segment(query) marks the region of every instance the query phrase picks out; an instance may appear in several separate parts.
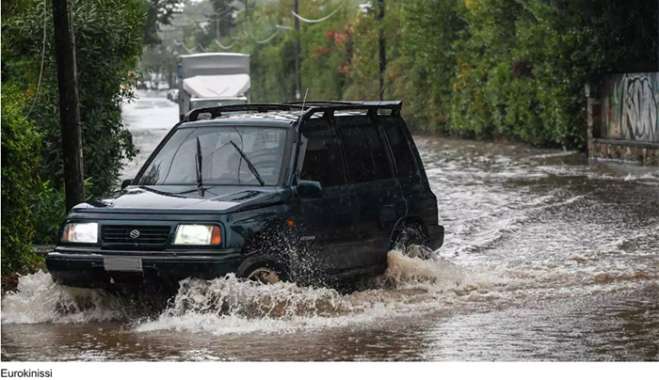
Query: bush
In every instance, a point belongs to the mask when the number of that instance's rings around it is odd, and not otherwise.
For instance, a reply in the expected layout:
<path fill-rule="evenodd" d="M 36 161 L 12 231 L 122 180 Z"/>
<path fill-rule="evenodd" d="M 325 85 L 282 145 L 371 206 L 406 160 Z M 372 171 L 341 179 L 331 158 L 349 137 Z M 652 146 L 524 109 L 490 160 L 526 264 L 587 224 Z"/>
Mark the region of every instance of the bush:
<path fill-rule="evenodd" d="M 614 71 L 656 70 L 657 64 L 655 53 L 657 45 L 656 35 L 657 25 L 657 3 L 634 0 L 627 2 L 581 0 L 548 2 L 541 0 L 518 2 L 506 0 L 483 0 L 479 1 L 466 1 L 462 12 L 468 26 L 455 44 L 458 67 L 451 96 L 450 129 L 463 134 L 480 137 L 502 136 L 536 145 L 584 148 L 585 141 L 585 105 L 584 86 L 604 74 Z"/>
<path fill-rule="evenodd" d="M 4 85 L 2 89 L 2 108 L 1 113 L 2 135 L 2 160 L 3 164 L 2 173 L 2 220 L 1 229 L 2 233 L 1 246 L 3 275 L 14 272 L 25 272 L 34 266 L 38 259 L 32 249 L 31 244 L 35 234 L 36 215 L 33 210 L 34 203 L 39 189 L 39 178 L 34 174 L 39 172 L 40 159 L 38 154 L 41 137 L 34 125 L 24 115 L 26 104 L 26 100 L 16 87 Z"/>
<path fill-rule="evenodd" d="M 27 0 L 18 2 L 3 2 L 2 40 L 2 273 L 28 271 L 38 260 L 31 248 L 31 243 L 55 243 L 57 232 L 66 212 L 64 202 L 57 83 L 54 53 L 54 39 L 51 3 L 38 0 Z M 121 103 L 131 96 L 130 73 L 136 66 L 142 50 L 145 16 L 149 2 L 144 0 L 71 0 L 77 51 L 86 196 L 93 198 L 107 193 L 115 187 L 124 161 L 133 157 L 135 153 L 130 134 L 124 126 L 121 117 Z M 44 29 L 47 38 L 43 44 Z M 42 73 L 42 48 L 44 53 Z"/>
<path fill-rule="evenodd" d="M 116 186 L 124 160 L 134 157 L 135 151 L 130 134 L 123 124 L 121 117 L 121 102 L 133 95 L 130 89 L 130 71 L 136 67 L 142 48 L 143 26 L 147 3 L 141 0 L 117 1 L 91 0 L 72 1 L 74 31 L 76 40 L 82 136 L 83 142 L 84 175 L 93 182 L 88 197 L 96 197 L 106 194 Z M 40 171 L 43 178 L 49 180 L 54 188 L 62 188 L 63 182 L 57 84 L 51 8 L 36 0 L 28 0 L 3 10 L 3 58 L 2 77 L 3 83 L 14 83 L 26 93 L 34 94 L 40 66 L 43 30 L 45 24 L 47 33 L 44 76 L 35 105 L 30 117 L 44 137 L 41 149 L 43 159 Z"/>
<path fill-rule="evenodd" d="M 38 193 L 37 199 L 35 203 L 33 212 L 39 218 L 35 228 L 35 236 L 34 243 L 41 244 L 55 244 L 57 241 L 59 229 L 66 216 L 66 210 L 65 199 L 63 189 L 57 189 L 48 181 L 43 181 L 37 189 Z"/>

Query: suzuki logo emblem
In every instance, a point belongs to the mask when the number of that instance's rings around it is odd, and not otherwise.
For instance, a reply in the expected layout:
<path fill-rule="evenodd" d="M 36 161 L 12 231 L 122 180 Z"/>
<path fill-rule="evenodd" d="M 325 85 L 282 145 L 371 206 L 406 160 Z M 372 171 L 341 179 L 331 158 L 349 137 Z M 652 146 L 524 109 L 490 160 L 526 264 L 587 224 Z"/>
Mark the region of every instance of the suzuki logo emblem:
<path fill-rule="evenodd" d="M 140 235 L 140 231 L 136 229 L 134 229 L 129 232 L 129 237 L 132 239 L 137 239 Z"/>

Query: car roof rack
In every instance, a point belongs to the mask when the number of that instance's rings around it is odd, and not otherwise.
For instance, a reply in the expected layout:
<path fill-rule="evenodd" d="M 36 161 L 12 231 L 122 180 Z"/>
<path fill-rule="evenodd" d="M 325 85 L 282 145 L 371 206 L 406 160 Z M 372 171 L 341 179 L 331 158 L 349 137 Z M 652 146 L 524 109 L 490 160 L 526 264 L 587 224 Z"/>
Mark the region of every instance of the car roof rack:
<path fill-rule="evenodd" d="M 369 114 L 372 114 L 382 109 L 391 111 L 394 116 L 399 115 L 402 107 L 402 101 L 398 100 L 393 101 L 317 101 L 297 102 L 287 103 L 296 106 L 303 107 L 304 111 L 303 117 L 319 112 L 361 110 L 367 109 Z"/>
<path fill-rule="evenodd" d="M 402 101 L 397 100 L 395 101 L 321 101 L 291 102 L 280 104 L 242 104 L 200 108 L 189 111 L 184 117 L 183 121 L 197 121 L 200 114 L 210 114 L 211 119 L 221 116 L 225 112 L 259 112 L 263 113 L 273 111 L 303 111 L 302 117 L 319 112 L 341 110 L 355 110 L 366 109 L 370 111 L 374 111 L 380 109 L 388 109 L 397 114 L 402 107 Z"/>
<path fill-rule="evenodd" d="M 183 121 L 194 121 L 198 120 L 199 115 L 207 113 L 211 115 L 211 119 L 221 116 L 222 113 L 227 112 L 251 112 L 249 111 L 256 112 L 285 111 L 299 110 L 299 107 L 286 104 L 234 104 L 236 105 L 231 105 L 197 108 L 192 110 L 185 114 Z"/>
<path fill-rule="evenodd" d="M 366 108 L 389 108 L 387 109 L 396 108 L 401 108 L 403 102 L 399 100 L 394 100 L 392 101 L 295 101 L 284 103 L 289 105 L 304 106 L 305 108 L 316 107 L 327 107 L 350 106 Z"/>

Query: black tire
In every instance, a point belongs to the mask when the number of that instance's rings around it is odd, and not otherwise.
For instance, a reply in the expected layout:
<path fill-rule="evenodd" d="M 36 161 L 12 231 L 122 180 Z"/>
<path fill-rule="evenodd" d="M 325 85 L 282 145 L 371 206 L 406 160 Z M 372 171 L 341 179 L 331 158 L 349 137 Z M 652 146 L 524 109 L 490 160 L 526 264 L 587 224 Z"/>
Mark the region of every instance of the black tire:
<path fill-rule="evenodd" d="M 265 284 L 271 284 L 282 281 L 285 282 L 289 281 L 288 271 L 284 265 L 267 256 L 259 255 L 260 256 L 253 257 L 249 259 L 249 266 L 240 271 L 242 277 L 246 279 L 259 282 Z"/>
<path fill-rule="evenodd" d="M 264 266 L 258 266 L 250 271 L 246 276 L 248 280 L 254 281 L 258 282 L 262 284 L 274 284 L 282 281 L 281 274 L 280 276 L 279 272 L 267 266 L 263 265 Z"/>
<path fill-rule="evenodd" d="M 429 240 L 422 226 L 417 224 L 409 224 L 402 227 L 400 231 L 397 235 L 392 245 L 392 249 L 398 249 L 406 255 L 412 257 L 417 257 L 423 259 L 428 259 L 432 257 L 432 251 L 429 247 Z"/>

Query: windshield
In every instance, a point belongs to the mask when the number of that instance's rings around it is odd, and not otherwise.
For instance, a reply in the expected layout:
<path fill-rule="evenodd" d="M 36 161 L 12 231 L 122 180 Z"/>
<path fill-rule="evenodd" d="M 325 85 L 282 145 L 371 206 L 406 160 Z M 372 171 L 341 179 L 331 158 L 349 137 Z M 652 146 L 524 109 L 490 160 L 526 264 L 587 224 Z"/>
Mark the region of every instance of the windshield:
<path fill-rule="evenodd" d="M 276 185 L 279 179 L 285 142 L 286 130 L 282 128 L 214 126 L 213 127 L 181 128 L 174 132 L 162 148 L 148 165 L 137 180 L 138 185 L 199 185 L 200 181 L 205 185 Z M 197 173 L 199 158 L 201 156 L 201 172 Z"/>

